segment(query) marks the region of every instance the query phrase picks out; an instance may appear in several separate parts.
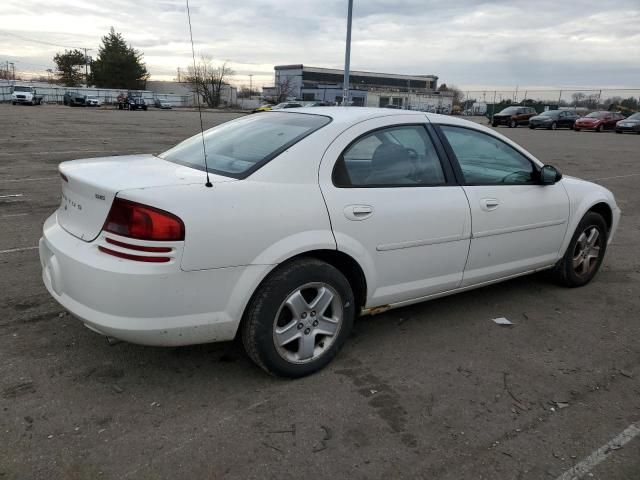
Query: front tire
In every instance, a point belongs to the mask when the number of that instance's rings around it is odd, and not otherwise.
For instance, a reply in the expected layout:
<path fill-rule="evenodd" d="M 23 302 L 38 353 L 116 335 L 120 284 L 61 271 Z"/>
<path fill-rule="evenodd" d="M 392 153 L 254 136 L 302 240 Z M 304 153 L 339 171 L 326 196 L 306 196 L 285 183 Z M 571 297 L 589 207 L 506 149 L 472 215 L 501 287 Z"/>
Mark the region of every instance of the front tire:
<path fill-rule="evenodd" d="M 557 123 L 555 122 L 553 122 L 550 127 L 551 130 L 556 130 L 557 128 Z"/>
<path fill-rule="evenodd" d="M 341 272 L 331 265 L 316 259 L 303 257 L 283 265 L 270 274 L 253 296 L 243 318 L 241 329 L 242 340 L 248 356 L 259 366 L 272 375 L 294 378 L 305 376 L 320 370 L 334 358 L 348 337 L 352 326 L 355 314 L 354 295 L 348 281 Z"/>
<path fill-rule="evenodd" d="M 596 212 L 588 212 L 579 223 L 563 258 L 559 261 L 554 270 L 554 275 L 560 284 L 569 287 L 577 287 L 585 285 L 591 281 L 599 269 L 606 251 L 607 241 L 607 227 L 604 218 Z"/>
<path fill-rule="evenodd" d="M 515 120 L 511 120 L 509 123 L 509 128 L 516 128 L 518 125 L 517 121 Z"/>

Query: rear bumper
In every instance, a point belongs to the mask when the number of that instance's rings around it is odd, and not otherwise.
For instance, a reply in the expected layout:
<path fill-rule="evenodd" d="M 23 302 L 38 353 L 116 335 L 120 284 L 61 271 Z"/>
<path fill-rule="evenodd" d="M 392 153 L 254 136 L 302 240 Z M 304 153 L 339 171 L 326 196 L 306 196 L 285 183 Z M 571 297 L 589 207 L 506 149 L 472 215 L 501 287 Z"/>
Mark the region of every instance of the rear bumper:
<path fill-rule="evenodd" d="M 492 123 L 496 125 L 507 125 L 510 123 L 511 119 L 510 117 L 500 117 L 494 116 L 493 119 Z"/>
<path fill-rule="evenodd" d="M 99 238 L 93 242 L 85 242 L 73 236 L 59 226 L 55 213 L 46 221 L 39 247 L 43 281 L 48 291 L 63 307 L 93 330 L 99 333 L 133 343 L 160 346 L 174 346 L 230 340 L 234 338 L 245 306 L 255 287 L 271 266 L 244 266 L 185 272 L 180 269 L 179 261 L 168 264 L 149 264 L 113 257 L 98 251 Z"/>

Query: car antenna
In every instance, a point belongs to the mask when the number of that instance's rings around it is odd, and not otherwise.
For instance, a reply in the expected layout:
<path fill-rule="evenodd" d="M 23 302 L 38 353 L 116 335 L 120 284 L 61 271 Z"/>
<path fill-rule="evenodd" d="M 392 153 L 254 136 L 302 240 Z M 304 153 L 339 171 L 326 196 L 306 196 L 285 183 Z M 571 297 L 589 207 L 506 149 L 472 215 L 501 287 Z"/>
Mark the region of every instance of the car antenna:
<path fill-rule="evenodd" d="M 205 187 L 213 187 L 209 177 L 209 173 L 207 161 L 207 156 L 202 116 L 200 97 L 197 86 L 197 70 L 196 66 L 194 46 L 190 13 L 189 4 L 189 0 L 186 0 L 186 5 L 188 20 L 193 62 L 193 74 L 195 90 L 195 95 L 197 102 L 200 124 L 201 136 L 203 149 L 206 178 Z"/>

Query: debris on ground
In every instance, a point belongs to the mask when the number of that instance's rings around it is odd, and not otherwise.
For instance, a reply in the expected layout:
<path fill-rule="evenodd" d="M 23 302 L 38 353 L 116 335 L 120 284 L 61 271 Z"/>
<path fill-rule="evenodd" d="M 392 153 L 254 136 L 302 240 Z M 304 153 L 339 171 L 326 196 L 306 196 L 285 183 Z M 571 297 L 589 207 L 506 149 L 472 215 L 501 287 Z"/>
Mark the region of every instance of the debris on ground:
<path fill-rule="evenodd" d="M 494 318 L 493 321 L 494 322 L 499 325 L 506 326 L 510 326 L 515 325 L 511 321 L 504 317 L 500 317 L 498 318 Z"/>

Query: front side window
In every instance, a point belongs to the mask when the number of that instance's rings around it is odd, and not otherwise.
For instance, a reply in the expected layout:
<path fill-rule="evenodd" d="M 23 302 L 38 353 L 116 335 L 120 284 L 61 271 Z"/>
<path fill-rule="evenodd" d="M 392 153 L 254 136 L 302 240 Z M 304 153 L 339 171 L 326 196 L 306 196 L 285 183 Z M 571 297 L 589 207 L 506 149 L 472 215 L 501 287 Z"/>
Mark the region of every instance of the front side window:
<path fill-rule="evenodd" d="M 535 182 L 535 170 L 532 163 L 523 155 L 499 139 L 485 133 L 465 128 L 449 126 L 440 126 L 455 155 L 463 173 L 465 183 L 475 185 L 514 184 L 529 184 Z"/>
<path fill-rule="evenodd" d="M 334 185 L 341 187 L 377 187 L 402 186 L 441 185 L 445 183 L 445 177 L 436 151 L 423 125 L 408 125 L 387 128 L 374 131 L 358 139 L 347 148 L 336 164 L 333 175 Z"/>
<path fill-rule="evenodd" d="M 208 130 L 204 134 L 204 141 L 206 146 L 207 164 L 210 172 L 237 178 L 243 178 L 308 135 L 329 123 L 331 118 L 325 116 L 282 112 L 269 112 L 264 114 L 247 116 L 237 120 L 225 123 Z M 197 134 L 158 156 L 160 158 L 201 170 L 205 170 L 202 134 Z"/>

